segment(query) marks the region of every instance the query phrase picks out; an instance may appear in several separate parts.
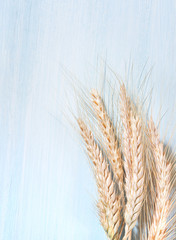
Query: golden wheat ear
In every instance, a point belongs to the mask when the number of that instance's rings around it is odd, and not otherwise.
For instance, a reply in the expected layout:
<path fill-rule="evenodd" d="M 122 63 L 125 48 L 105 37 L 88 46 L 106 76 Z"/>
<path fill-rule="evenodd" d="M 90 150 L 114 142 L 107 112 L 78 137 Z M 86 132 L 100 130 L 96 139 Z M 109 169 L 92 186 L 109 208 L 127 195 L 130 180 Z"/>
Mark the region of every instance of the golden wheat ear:
<path fill-rule="evenodd" d="M 103 101 L 101 97 L 95 89 L 92 89 L 91 94 L 92 105 L 96 115 L 99 125 L 100 128 L 103 134 L 104 140 L 104 146 L 107 153 L 108 158 L 112 167 L 112 170 L 114 174 L 114 177 L 119 187 L 119 189 L 120 193 L 124 196 L 123 192 L 124 190 L 124 186 L 123 177 L 124 179 L 123 164 L 120 148 L 118 146 L 118 141 L 114 127 L 112 122 L 107 112 Z"/>
<path fill-rule="evenodd" d="M 144 146 L 145 152 L 144 150 L 145 163 L 144 167 L 145 171 L 145 178 L 144 197 L 144 202 L 139 219 L 138 223 L 139 225 L 139 238 L 136 239 L 146 240 L 148 235 L 149 226 L 151 221 L 154 210 L 154 204 L 156 196 L 154 184 L 154 170 L 155 166 L 153 164 L 152 158 L 149 145 L 147 141 L 147 139 L 145 136 L 144 141 Z"/>
<path fill-rule="evenodd" d="M 121 216 L 121 206 L 115 188 L 115 183 L 112 178 L 111 172 L 108 166 L 108 163 L 103 153 L 100 149 L 98 145 L 95 141 L 92 132 L 88 128 L 82 119 L 78 119 L 77 121 L 80 129 L 80 133 L 85 143 L 86 148 L 87 152 L 93 163 L 94 167 L 94 172 L 98 189 L 99 195 L 99 200 L 97 206 L 99 210 L 100 220 L 101 223 L 109 238 L 110 239 L 119 239 L 119 231 L 122 219 Z"/>
<path fill-rule="evenodd" d="M 143 127 L 143 123 L 142 119 L 137 113 L 132 105 L 130 98 L 127 95 L 126 89 L 123 83 L 120 88 L 120 114 L 123 127 L 122 143 L 123 145 L 124 167 L 125 171 L 125 186 L 126 196 L 127 202 L 125 208 L 125 224 L 126 222 L 125 230 L 125 234 L 124 239 L 131 238 L 132 231 L 134 227 L 141 212 L 144 200 L 145 175 L 144 166 L 144 149 L 143 145 L 144 141 Z"/>
<path fill-rule="evenodd" d="M 124 167 L 126 175 L 126 184 L 129 182 L 131 182 L 131 171 L 132 167 L 131 150 L 131 140 L 132 136 L 131 121 L 131 106 L 129 97 L 127 95 L 126 89 L 124 84 L 122 84 L 120 88 L 120 115 L 123 128 L 123 138 L 122 142 L 123 148 L 123 155 L 125 160 L 124 165 Z"/>
<path fill-rule="evenodd" d="M 143 142 L 142 137 L 143 139 L 142 130 L 142 121 L 137 115 L 136 117 L 132 117 L 131 125 L 132 131 L 131 147 L 132 159 L 132 181 L 129 186 L 126 186 L 126 190 L 127 202 L 125 212 L 125 220 L 126 224 L 125 231 L 125 235 L 124 239 L 130 236 L 132 230 L 136 224 L 138 218 L 142 208 L 144 199 L 144 184 L 145 178 L 144 165 Z"/>
<path fill-rule="evenodd" d="M 165 153 L 163 144 L 160 140 L 158 131 L 154 124 L 153 120 L 151 118 L 148 124 L 148 135 L 151 146 L 151 148 L 156 168 L 155 176 L 156 180 L 156 185 L 155 187 L 156 191 L 155 210 L 154 208 L 153 218 L 149 228 L 149 231 L 148 240 L 159 239 L 159 240 L 163 240 L 167 239 L 167 236 L 168 226 L 167 222 L 171 207 L 171 202 L 169 198 L 170 197 L 171 189 L 171 183 L 170 178 L 171 166 L 172 165 L 167 162 L 167 158 Z"/>

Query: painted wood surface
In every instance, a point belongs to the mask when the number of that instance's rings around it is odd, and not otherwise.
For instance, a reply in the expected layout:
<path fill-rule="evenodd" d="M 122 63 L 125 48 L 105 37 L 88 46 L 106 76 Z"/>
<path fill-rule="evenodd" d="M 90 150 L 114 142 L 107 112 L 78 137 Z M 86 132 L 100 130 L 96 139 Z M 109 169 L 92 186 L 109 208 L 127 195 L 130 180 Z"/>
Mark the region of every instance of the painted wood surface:
<path fill-rule="evenodd" d="M 135 89 L 137 82 L 135 76 L 139 76 L 147 61 L 146 73 L 153 66 L 152 74 L 149 80 L 149 87 L 153 88 L 155 100 L 154 115 L 162 104 L 162 114 L 169 109 L 170 113 L 166 116 L 164 121 L 171 119 L 169 126 L 174 126 L 176 118 L 175 113 L 176 69 L 176 1 L 156 1 L 146 0 L 142 1 L 102 0 L 64 0 L 0 0 L 0 146 L 0 240 L 83 240 L 107 239 L 99 224 L 95 210 L 95 186 L 89 166 L 76 134 L 72 127 L 68 126 L 69 114 L 68 106 L 73 97 L 70 79 L 75 79 L 74 84 L 78 86 L 81 84 L 96 87 L 96 69 L 101 59 L 105 60 L 112 69 L 119 74 L 125 77 L 125 66 L 134 65 L 134 78 L 133 86 Z M 163 124 L 162 130 L 164 134 L 166 126 Z"/>

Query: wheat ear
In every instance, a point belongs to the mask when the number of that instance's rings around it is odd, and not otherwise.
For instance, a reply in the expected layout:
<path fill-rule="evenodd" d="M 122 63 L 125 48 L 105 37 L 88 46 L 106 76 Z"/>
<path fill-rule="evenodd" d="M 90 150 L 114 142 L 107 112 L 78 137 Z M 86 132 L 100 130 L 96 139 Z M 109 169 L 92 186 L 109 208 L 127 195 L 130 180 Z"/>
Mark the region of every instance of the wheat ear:
<path fill-rule="evenodd" d="M 126 224 L 125 231 L 125 235 L 124 239 L 127 239 L 136 223 L 142 207 L 144 198 L 144 179 L 145 181 L 144 166 L 143 146 L 142 133 L 142 122 L 140 118 L 141 117 L 136 116 L 131 118 L 131 125 L 132 133 L 131 144 L 132 166 L 132 180 L 130 184 L 126 186 L 127 202 L 125 212 L 125 220 Z"/>
<path fill-rule="evenodd" d="M 131 150 L 131 139 L 132 135 L 131 128 L 131 107 L 130 100 L 127 95 L 125 86 L 123 83 L 120 88 L 120 115 L 123 127 L 123 143 L 122 141 L 123 147 L 123 154 L 125 159 L 124 166 L 125 171 L 126 175 L 125 181 L 127 185 L 131 180 L 132 175 L 131 171 L 132 167 Z"/>
<path fill-rule="evenodd" d="M 80 133 L 83 138 L 85 142 L 89 157 L 90 157 L 94 164 L 94 170 L 98 188 L 99 194 L 99 200 L 98 205 L 100 217 L 100 221 L 109 238 L 112 239 L 116 239 L 118 236 L 118 232 L 121 222 L 121 208 L 119 200 L 115 190 L 115 184 L 112 178 L 112 176 L 108 166 L 108 164 L 102 152 L 99 148 L 98 144 L 95 141 L 92 133 L 87 127 L 85 123 L 80 119 L 78 119 L 78 123 L 80 128 Z"/>
<path fill-rule="evenodd" d="M 123 193 L 124 189 L 123 188 L 124 184 L 123 179 L 124 172 L 123 174 L 123 163 L 122 161 L 120 149 L 118 147 L 118 143 L 114 127 L 111 120 L 108 115 L 103 101 L 101 97 L 95 89 L 92 89 L 91 94 L 91 98 L 93 106 L 93 108 L 96 114 L 99 124 L 100 127 L 104 137 L 106 149 L 109 161 L 110 161 L 114 175 L 114 176 L 117 181 L 119 187 L 120 193 Z"/>
<path fill-rule="evenodd" d="M 148 240 L 162 240 L 166 239 L 167 235 L 167 220 L 171 205 L 169 198 L 170 192 L 170 173 L 171 165 L 167 163 L 166 156 L 164 152 L 164 149 L 163 144 L 159 139 L 159 135 L 157 130 L 152 119 L 151 119 L 148 124 L 149 142 L 150 140 L 152 152 L 153 154 L 156 167 L 156 192 L 157 194 L 155 204 L 155 210 L 153 216 L 152 222 L 150 227 L 149 232 Z"/>

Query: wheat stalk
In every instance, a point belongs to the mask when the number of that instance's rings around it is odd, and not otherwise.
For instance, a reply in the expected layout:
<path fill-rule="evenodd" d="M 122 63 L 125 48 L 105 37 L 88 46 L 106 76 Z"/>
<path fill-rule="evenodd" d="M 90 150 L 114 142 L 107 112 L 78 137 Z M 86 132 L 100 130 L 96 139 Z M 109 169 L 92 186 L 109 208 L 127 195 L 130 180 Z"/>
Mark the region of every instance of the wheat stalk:
<path fill-rule="evenodd" d="M 169 198 L 170 192 L 170 175 L 171 165 L 167 164 L 166 157 L 164 150 L 163 144 L 159 139 L 159 135 L 157 130 L 152 119 L 151 119 L 148 124 L 148 130 L 150 143 L 156 166 L 156 189 L 157 195 L 155 203 L 155 209 L 151 226 L 150 227 L 149 233 L 148 240 L 162 240 L 166 239 L 167 233 L 167 220 L 171 205 Z"/>
<path fill-rule="evenodd" d="M 85 123 L 80 119 L 78 119 L 78 123 L 80 128 L 80 132 L 85 142 L 88 154 L 94 164 L 94 169 L 98 188 L 100 199 L 98 203 L 99 213 L 100 217 L 100 221 L 103 227 L 107 233 L 110 239 L 115 239 L 115 237 L 118 237 L 118 232 L 121 222 L 121 206 L 117 195 L 115 189 L 115 184 L 112 178 L 112 176 L 108 166 L 108 164 L 102 152 L 99 148 L 98 144 L 94 140 L 92 132 L 88 129 Z"/>

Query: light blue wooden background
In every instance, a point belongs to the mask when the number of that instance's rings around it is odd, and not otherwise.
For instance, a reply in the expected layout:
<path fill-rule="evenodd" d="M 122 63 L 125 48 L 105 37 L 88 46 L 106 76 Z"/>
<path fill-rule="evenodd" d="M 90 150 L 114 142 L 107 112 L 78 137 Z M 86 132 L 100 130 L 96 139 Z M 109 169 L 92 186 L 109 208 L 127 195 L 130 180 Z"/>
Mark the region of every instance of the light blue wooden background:
<path fill-rule="evenodd" d="M 106 59 L 112 69 L 123 76 L 125 63 L 132 59 L 136 72 L 140 73 L 147 60 L 149 67 L 154 66 L 149 86 L 154 87 L 154 94 L 156 98 L 156 104 L 159 109 L 161 101 L 164 109 L 174 109 L 175 103 L 176 81 L 176 1 L 152 0 L 137 1 L 109 0 L 74 0 L 0 0 L 0 7 L 0 240 L 57 240 L 90 240 L 105 239 L 104 233 L 99 225 L 95 211 L 95 185 L 84 154 L 70 127 L 65 127 L 62 111 L 68 116 L 65 104 L 70 95 L 69 82 L 63 71 L 63 67 L 70 71 L 84 84 L 89 79 L 92 85 L 97 85 L 90 71 L 97 66 L 98 58 Z M 174 113 L 172 119 L 172 125 L 176 120 Z"/>

